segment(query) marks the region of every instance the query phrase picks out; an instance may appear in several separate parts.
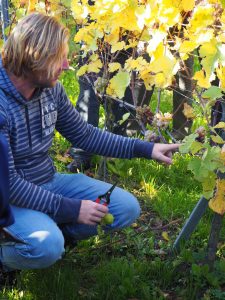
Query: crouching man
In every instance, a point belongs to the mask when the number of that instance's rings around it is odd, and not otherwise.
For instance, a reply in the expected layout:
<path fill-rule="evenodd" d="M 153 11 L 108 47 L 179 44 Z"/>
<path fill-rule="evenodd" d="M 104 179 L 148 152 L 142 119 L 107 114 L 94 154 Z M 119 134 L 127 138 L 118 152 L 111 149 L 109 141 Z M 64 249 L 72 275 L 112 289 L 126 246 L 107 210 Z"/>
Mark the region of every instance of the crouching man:
<path fill-rule="evenodd" d="M 33 13 L 22 19 L 14 29 L 3 47 L 0 65 L 0 111 L 6 121 L 0 133 L 9 141 L 9 162 L 10 196 L 15 223 L 7 227 L 7 233 L 14 239 L 14 243 L 1 243 L 0 260 L 5 269 L 28 269 L 48 267 L 60 258 L 64 251 L 64 238 L 75 240 L 83 239 L 96 234 L 96 226 L 108 212 L 112 213 L 115 219 L 107 230 L 113 230 L 130 225 L 140 215 L 140 209 L 137 199 L 131 194 L 120 188 L 116 188 L 112 194 L 109 207 L 94 202 L 98 195 L 106 192 L 111 185 L 81 174 L 60 174 L 56 172 L 48 151 L 52 144 L 55 128 L 72 144 L 88 152 L 110 157 L 125 158 L 142 157 L 156 160 L 169 164 L 171 163 L 171 151 L 176 150 L 179 145 L 156 144 L 123 137 L 96 128 L 82 120 L 79 114 L 70 102 L 62 86 L 58 81 L 59 75 L 70 66 L 67 59 L 69 34 L 67 29 L 54 18 L 38 13 Z"/>

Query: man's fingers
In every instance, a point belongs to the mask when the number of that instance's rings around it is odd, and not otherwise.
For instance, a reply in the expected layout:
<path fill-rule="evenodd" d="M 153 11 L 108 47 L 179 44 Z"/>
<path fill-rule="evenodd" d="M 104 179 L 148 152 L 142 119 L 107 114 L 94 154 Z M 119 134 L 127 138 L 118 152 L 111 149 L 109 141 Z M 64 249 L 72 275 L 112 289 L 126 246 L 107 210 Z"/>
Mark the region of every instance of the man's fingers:
<path fill-rule="evenodd" d="M 95 225 L 99 224 L 101 222 L 102 218 L 100 217 L 95 217 L 93 216 L 91 221 L 95 223 Z"/>
<path fill-rule="evenodd" d="M 94 211 L 93 215 L 94 217 L 103 218 L 106 214 L 108 212 L 103 212 L 105 213 L 98 211 Z"/>
<path fill-rule="evenodd" d="M 166 144 L 167 151 L 173 151 L 178 150 L 181 145 L 182 144 Z"/>
<path fill-rule="evenodd" d="M 108 213 L 108 209 L 109 210 L 107 206 L 100 204 L 96 204 L 96 212 L 99 212 L 104 214 Z"/>
<path fill-rule="evenodd" d="M 167 164 L 171 164 L 172 162 L 172 161 L 171 157 L 169 157 L 165 155 L 161 155 L 159 158 L 159 161 Z"/>

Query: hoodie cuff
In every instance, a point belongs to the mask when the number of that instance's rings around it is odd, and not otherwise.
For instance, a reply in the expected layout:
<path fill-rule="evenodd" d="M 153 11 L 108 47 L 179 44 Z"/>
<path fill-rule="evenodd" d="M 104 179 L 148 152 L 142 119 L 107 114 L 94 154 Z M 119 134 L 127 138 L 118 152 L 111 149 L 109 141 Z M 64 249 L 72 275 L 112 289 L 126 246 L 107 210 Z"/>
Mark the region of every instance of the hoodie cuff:
<path fill-rule="evenodd" d="M 58 224 L 63 223 L 76 223 L 79 215 L 81 203 L 81 201 L 80 199 L 76 199 L 66 198 L 65 197 L 61 199 L 61 202 L 59 207 L 54 217 L 54 219 Z"/>
<path fill-rule="evenodd" d="M 140 140 L 137 139 L 134 144 L 134 152 L 133 150 L 134 157 L 141 157 L 149 159 L 151 159 L 153 147 L 154 147 L 154 143 L 149 142 Z"/>

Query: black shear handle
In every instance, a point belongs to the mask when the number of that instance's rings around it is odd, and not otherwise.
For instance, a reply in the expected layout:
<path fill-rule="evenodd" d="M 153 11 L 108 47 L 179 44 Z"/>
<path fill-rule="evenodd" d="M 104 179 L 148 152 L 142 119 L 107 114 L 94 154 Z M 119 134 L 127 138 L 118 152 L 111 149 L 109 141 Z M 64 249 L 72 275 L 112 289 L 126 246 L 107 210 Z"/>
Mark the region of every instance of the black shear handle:
<path fill-rule="evenodd" d="M 113 191 L 115 188 L 117 184 L 117 183 L 118 182 L 114 183 L 106 193 L 99 196 L 98 197 L 95 201 L 96 203 L 100 203 L 102 199 L 103 200 L 106 201 L 102 204 L 106 206 L 110 203 L 110 196 Z"/>

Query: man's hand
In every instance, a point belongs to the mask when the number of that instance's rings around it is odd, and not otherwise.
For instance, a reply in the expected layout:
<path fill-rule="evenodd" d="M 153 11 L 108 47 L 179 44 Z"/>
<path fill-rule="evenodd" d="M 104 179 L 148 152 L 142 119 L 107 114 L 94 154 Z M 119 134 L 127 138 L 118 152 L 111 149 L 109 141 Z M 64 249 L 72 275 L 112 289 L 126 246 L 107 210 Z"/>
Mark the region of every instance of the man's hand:
<path fill-rule="evenodd" d="M 95 225 L 99 224 L 101 220 L 108 212 L 108 207 L 105 206 L 101 204 L 96 203 L 90 200 L 82 200 L 79 214 L 77 221 L 79 223 L 90 225 Z"/>
<path fill-rule="evenodd" d="M 171 164 L 172 162 L 172 152 L 178 149 L 180 145 L 181 144 L 161 144 L 155 143 L 153 147 L 152 154 L 152 159 L 168 164 Z"/>

